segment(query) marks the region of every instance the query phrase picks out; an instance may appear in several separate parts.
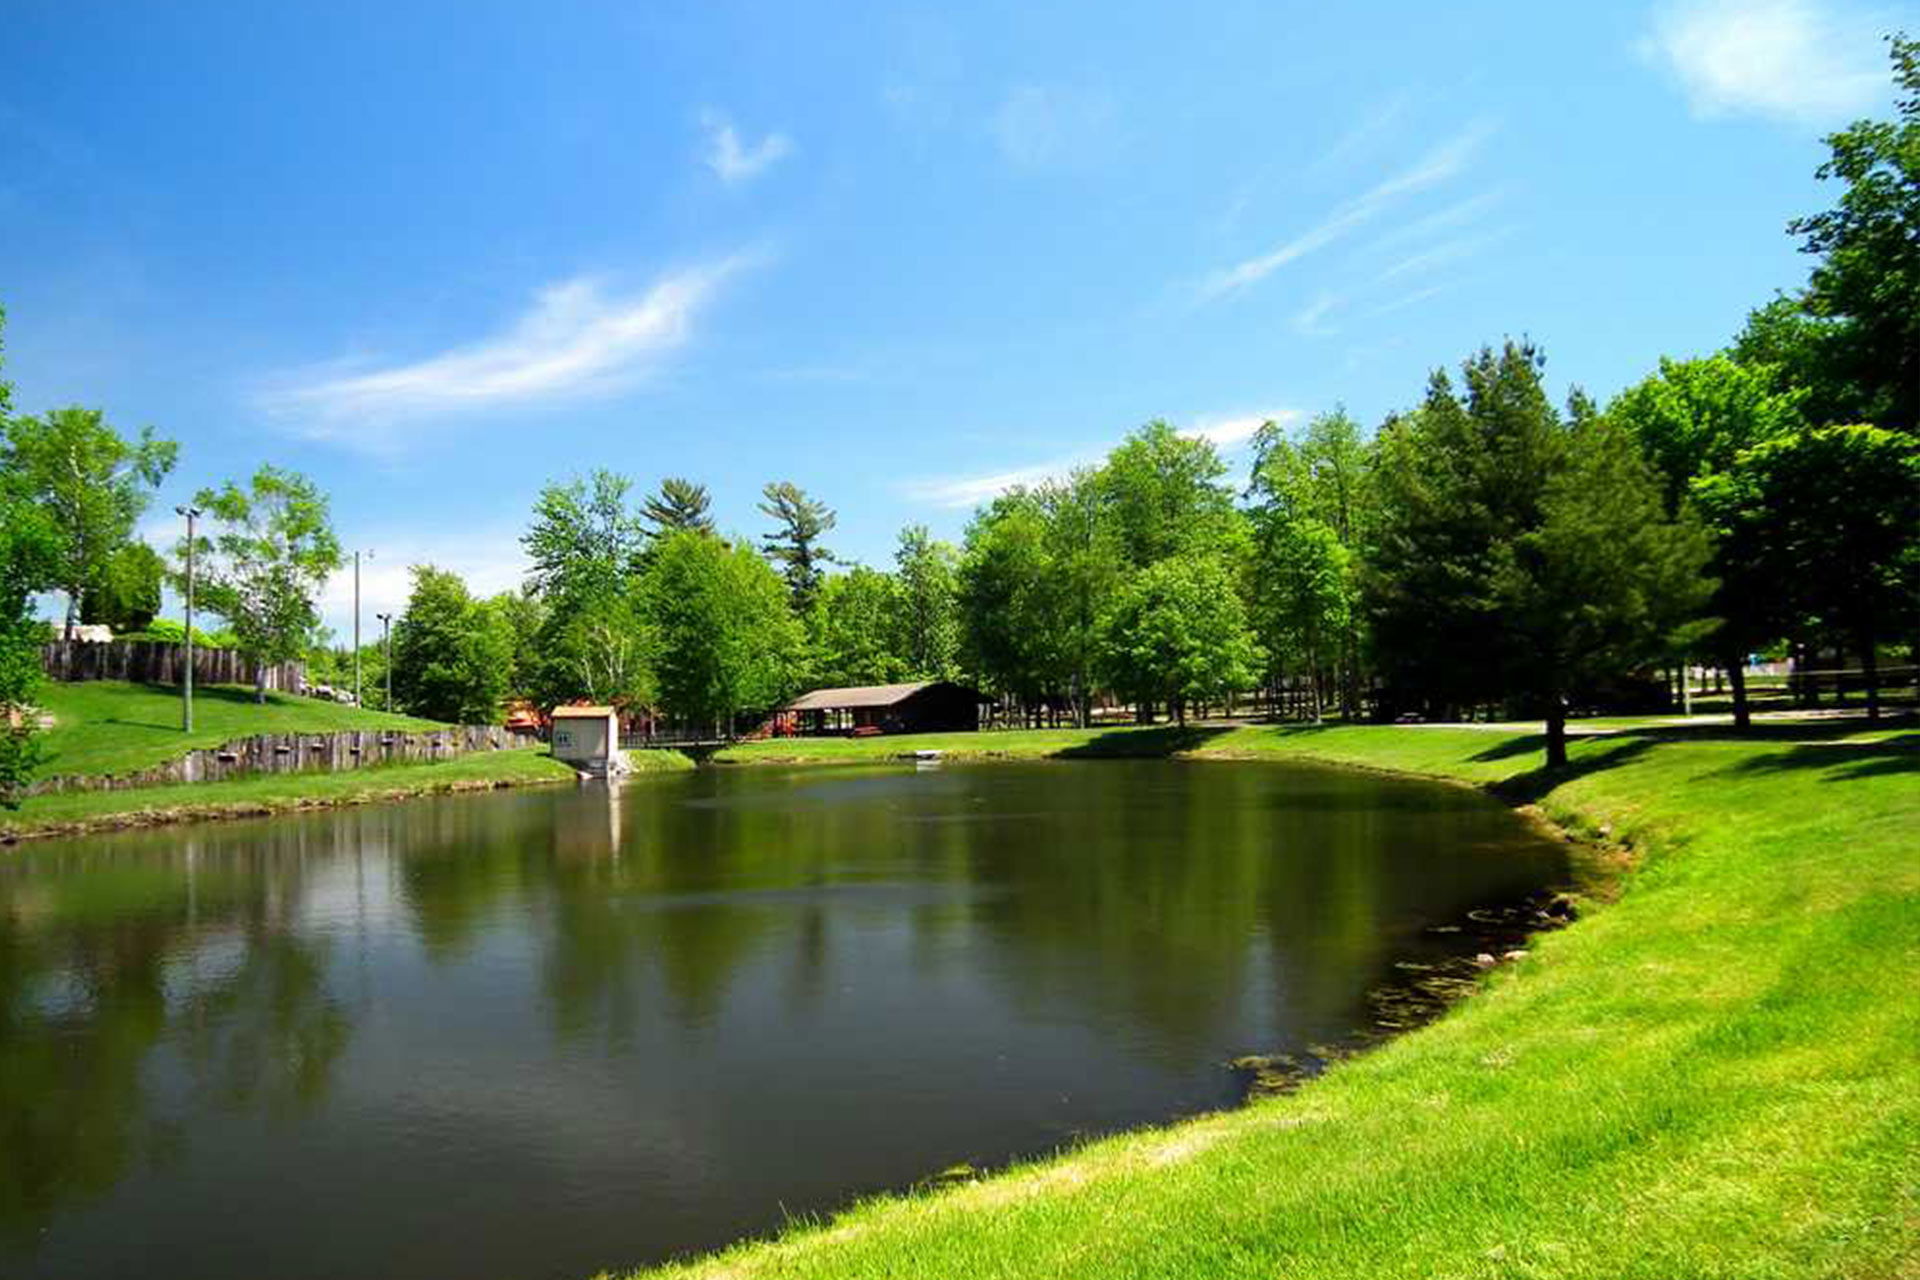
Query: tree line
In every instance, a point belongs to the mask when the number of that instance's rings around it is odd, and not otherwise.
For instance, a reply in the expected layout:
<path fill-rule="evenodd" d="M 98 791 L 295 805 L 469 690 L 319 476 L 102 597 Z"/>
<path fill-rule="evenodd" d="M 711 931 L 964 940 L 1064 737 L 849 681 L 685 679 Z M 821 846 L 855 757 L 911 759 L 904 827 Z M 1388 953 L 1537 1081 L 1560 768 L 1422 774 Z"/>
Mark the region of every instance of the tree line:
<path fill-rule="evenodd" d="M 846 563 L 830 547 L 835 511 L 789 481 L 766 485 L 759 507 L 769 527 L 757 544 L 716 529 L 706 487 L 678 476 L 641 495 L 630 478 L 602 469 L 541 490 L 522 541 L 531 568 L 523 588 L 482 600 L 446 569 L 417 565 L 386 673 L 378 644 L 361 652 L 372 702 L 390 674 L 396 707 L 441 719 L 489 720 L 514 698 L 545 706 L 584 698 L 723 733 L 807 687 L 957 677 L 977 685 L 1013 719 L 1090 721 L 1100 703 L 1126 703 L 1145 721 L 1284 687 L 1299 713 L 1450 718 L 1491 710 L 1545 719 L 1550 763 L 1563 762 L 1566 716 L 1611 702 L 1649 669 L 1706 659 L 1730 673 L 1738 723 L 1750 717 L 1741 677 L 1750 654 L 1775 649 L 1857 656 L 1876 714 L 1881 653 L 1896 642 L 1920 646 L 1920 42 L 1889 39 L 1899 98 L 1894 120 L 1864 120 L 1832 136 L 1819 176 L 1842 184 L 1836 206 L 1788 225 L 1815 264 L 1804 287 L 1760 306 L 1722 352 L 1669 360 L 1603 405 L 1576 389 L 1556 404 L 1536 344 L 1510 339 L 1433 374 L 1419 399 L 1369 432 L 1338 408 L 1292 432 L 1270 422 L 1256 435 L 1248 479 L 1236 487 L 1214 446 L 1155 420 L 1132 433 L 1097 466 L 1001 494 L 975 512 L 957 546 L 909 525 L 886 568 Z M 0 383 L 0 763 L 0 795 L 31 769 L 36 592 L 61 593 L 65 628 L 96 619 L 125 630 L 158 627 L 160 584 L 181 574 L 184 545 L 166 558 L 134 539 L 133 528 L 178 455 L 171 441 L 117 433 L 92 409 L 16 416 Z M 267 663 L 306 656 L 315 672 L 338 672 L 354 656 L 324 644 L 314 600 L 343 560 L 323 495 L 305 476 L 268 466 L 195 498 L 210 524 L 195 546 L 200 600 L 243 650 Z"/>

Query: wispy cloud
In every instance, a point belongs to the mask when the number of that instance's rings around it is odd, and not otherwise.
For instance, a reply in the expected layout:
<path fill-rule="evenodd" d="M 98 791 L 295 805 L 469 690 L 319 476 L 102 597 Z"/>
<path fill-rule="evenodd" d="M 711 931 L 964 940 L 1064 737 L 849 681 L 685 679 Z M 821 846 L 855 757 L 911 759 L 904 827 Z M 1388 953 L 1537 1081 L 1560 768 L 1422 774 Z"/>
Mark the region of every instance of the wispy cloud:
<path fill-rule="evenodd" d="M 488 596 L 520 587 L 529 568 L 516 526 L 502 525 L 439 535 L 404 529 L 366 529 L 350 540 L 372 555 L 363 559 L 360 575 L 362 641 L 371 642 L 380 638 L 379 612 L 403 613 L 412 589 L 412 566 L 429 564 L 458 574 L 477 596 Z M 332 576 L 316 601 L 323 623 L 334 632 L 335 643 L 349 644 L 352 636 L 353 572 L 350 559 L 347 567 Z"/>
<path fill-rule="evenodd" d="M 1640 42 L 1641 53 L 1676 77 L 1696 115 L 1708 118 L 1751 113 L 1809 126 L 1832 123 L 1872 107 L 1885 95 L 1887 82 L 1878 39 L 1882 26 L 1876 14 L 1825 0 L 1666 0 L 1656 11 L 1650 33 Z"/>
<path fill-rule="evenodd" d="M 1314 300 L 1294 313 L 1289 322 L 1291 328 L 1298 334 L 1311 337 L 1326 336 L 1334 331 L 1325 321 L 1344 301 L 1340 296 L 1329 292 L 1324 292 L 1316 296 Z"/>
<path fill-rule="evenodd" d="M 638 294 L 612 294 L 592 277 L 575 278 L 540 289 L 530 309 L 499 335 L 419 360 L 368 370 L 348 370 L 339 364 L 284 376 L 259 397 L 262 408 L 306 435 L 379 449 L 397 444 L 394 425 L 422 418 L 618 392 L 647 377 L 690 338 L 694 318 L 726 278 L 754 260 L 739 254 L 717 263 L 670 272 Z"/>
<path fill-rule="evenodd" d="M 771 132 L 752 145 L 744 142 L 732 122 L 723 114 L 710 110 L 702 113 L 701 123 L 706 135 L 705 163 L 725 184 L 736 185 L 751 180 L 792 152 L 791 140 L 784 133 Z"/>
<path fill-rule="evenodd" d="M 1064 481 L 1077 469 L 1100 464 L 1107 447 L 1090 447 L 1035 464 L 972 475 L 909 482 L 903 492 L 913 500 L 948 509 L 974 508 L 1013 488 L 1031 488 L 1053 481 Z M 1179 432 L 1187 438 L 1207 440 L 1224 453 L 1230 453 L 1249 442 L 1265 422 L 1274 420 L 1288 425 L 1302 417 L 1298 410 L 1281 409 L 1270 412 L 1201 416 Z"/>
<path fill-rule="evenodd" d="M 1456 263 L 1473 256 L 1504 239 L 1509 232 L 1505 228 L 1483 234 L 1457 237 L 1426 247 L 1397 259 L 1380 272 L 1377 282 L 1384 283 L 1430 272 Z"/>
<path fill-rule="evenodd" d="M 1325 151 L 1306 168 L 1309 175 L 1321 175 L 1341 169 L 1372 152 L 1407 115 L 1413 101 L 1412 93 L 1402 90 L 1372 105 Z"/>
<path fill-rule="evenodd" d="M 1221 270 L 1204 280 L 1197 290 L 1199 302 L 1210 301 L 1249 288 L 1281 268 L 1330 245 L 1377 217 L 1381 212 L 1406 196 L 1443 184 L 1462 172 L 1492 130 L 1491 124 L 1483 121 L 1471 126 L 1429 151 L 1414 165 L 1340 205 L 1315 226 L 1270 251 Z"/>
<path fill-rule="evenodd" d="M 990 122 L 990 131 L 1003 157 L 1017 168 L 1032 170 L 1076 165 L 1099 156 L 1112 141 L 1115 110 L 1111 96 L 1098 91 L 1059 85 L 1029 85 L 1013 88 L 1002 100 Z"/>

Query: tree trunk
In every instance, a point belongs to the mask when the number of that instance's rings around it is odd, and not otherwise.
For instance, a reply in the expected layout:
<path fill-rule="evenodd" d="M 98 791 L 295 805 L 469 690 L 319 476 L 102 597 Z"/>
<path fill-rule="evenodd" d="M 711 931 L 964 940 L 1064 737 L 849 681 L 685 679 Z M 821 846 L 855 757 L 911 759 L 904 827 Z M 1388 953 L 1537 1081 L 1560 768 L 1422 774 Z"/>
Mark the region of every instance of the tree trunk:
<path fill-rule="evenodd" d="M 1879 678 L 1875 646 L 1872 635 L 1862 637 L 1861 650 L 1864 677 L 1866 685 L 1867 709 L 1869 720 L 1878 720 L 1880 713 Z"/>
<path fill-rule="evenodd" d="M 1559 694 L 1555 693 L 1550 698 L 1546 719 L 1546 744 L 1547 764 L 1548 768 L 1562 768 L 1568 763 L 1565 702 Z"/>
<path fill-rule="evenodd" d="M 266 700 L 267 675 L 265 661 L 256 659 L 255 667 L 256 704 L 264 704 Z"/>
<path fill-rule="evenodd" d="M 1744 660 L 1740 654 L 1729 658 L 1726 670 L 1731 686 L 1733 705 L 1734 724 L 1737 730 L 1744 731 L 1751 727 L 1751 712 L 1746 685 Z"/>

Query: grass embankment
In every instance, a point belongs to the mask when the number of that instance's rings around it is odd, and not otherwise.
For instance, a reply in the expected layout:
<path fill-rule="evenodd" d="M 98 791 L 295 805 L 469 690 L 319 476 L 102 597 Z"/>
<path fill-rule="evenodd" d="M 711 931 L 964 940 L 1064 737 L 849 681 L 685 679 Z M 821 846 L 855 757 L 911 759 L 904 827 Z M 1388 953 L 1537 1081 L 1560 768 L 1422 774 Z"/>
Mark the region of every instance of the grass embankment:
<path fill-rule="evenodd" d="M 1119 733 L 1005 736 L 1008 754 L 1143 753 L 1156 746 L 1240 755 L 1319 758 L 1487 783 L 1565 824 L 1631 843 L 1641 859 L 1617 901 L 1534 943 L 1528 958 L 1490 974 L 1486 990 L 1433 1025 L 1335 1069 L 1296 1094 L 1218 1116 L 1107 1140 L 958 1189 L 867 1203 L 828 1223 L 671 1270 L 682 1275 L 1065 1277 L 1507 1277 L 1902 1276 L 1920 1274 L 1920 765 L 1920 733 L 1857 734 L 1827 722 L 1739 740 L 1695 734 L 1636 734 L 1574 741 L 1569 769 L 1541 775 L 1537 735 L 1423 728 L 1197 731 L 1159 743 Z M 767 744 L 732 749 L 727 757 L 885 758 L 906 740 Z"/>
<path fill-rule="evenodd" d="M 552 758 L 543 747 L 474 753 L 435 763 L 386 765 L 331 773 L 317 772 L 260 775 L 227 781 L 110 791 L 73 792 L 28 798 L 17 812 L 0 812 L 0 838 L 69 835 L 195 820 L 261 816 L 295 810 L 344 806 L 433 794 L 577 780 L 574 769 Z"/>
<path fill-rule="evenodd" d="M 164 763 L 197 748 L 215 747 L 251 735 L 285 733 L 324 733 L 349 730 L 419 731 L 446 727 L 438 722 L 348 706 L 314 698 L 268 692 L 265 703 L 256 703 L 253 689 L 237 686 L 199 687 L 194 694 L 194 732 L 181 732 L 181 696 L 177 687 L 108 681 L 43 684 L 36 699 L 55 721 L 43 738 L 45 753 L 39 776 L 128 773 Z"/>

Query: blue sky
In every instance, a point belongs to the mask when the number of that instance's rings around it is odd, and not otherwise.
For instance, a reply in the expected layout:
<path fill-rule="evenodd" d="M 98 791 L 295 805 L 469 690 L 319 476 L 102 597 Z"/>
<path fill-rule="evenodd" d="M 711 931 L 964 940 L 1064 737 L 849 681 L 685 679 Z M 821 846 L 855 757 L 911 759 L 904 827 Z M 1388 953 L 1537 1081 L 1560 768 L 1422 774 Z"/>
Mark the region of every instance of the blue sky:
<path fill-rule="evenodd" d="M 757 536 L 759 486 L 791 478 L 838 508 L 842 554 L 882 562 L 903 522 L 957 537 L 971 505 L 1000 485 L 1091 460 L 1136 424 L 1160 416 L 1236 449 L 1259 419 L 1346 405 L 1366 423 L 1417 399 L 1428 370 L 1511 333 L 1543 343 L 1554 382 L 1608 396 L 1668 354 L 1700 354 L 1726 342 L 1750 308 L 1805 276 L 1784 221 L 1832 198 L 1813 178 L 1824 131 L 1891 105 L 1881 32 L 1920 27 L 1915 5 L 1822 0 L 1612 0 L 1608 3 L 761 5 L 729 4 L 125 4 L 0 0 L 0 296 L 18 408 L 97 404 L 123 429 L 151 424 L 184 447 L 161 504 L 270 460 L 310 472 L 329 489 L 344 541 L 371 550 L 366 612 L 403 604 L 408 563 L 431 559 L 494 591 L 519 579 L 517 536 L 538 486 L 596 466 L 705 481 L 724 527 Z M 345 630 L 345 580 L 328 591 L 328 619 Z"/>

